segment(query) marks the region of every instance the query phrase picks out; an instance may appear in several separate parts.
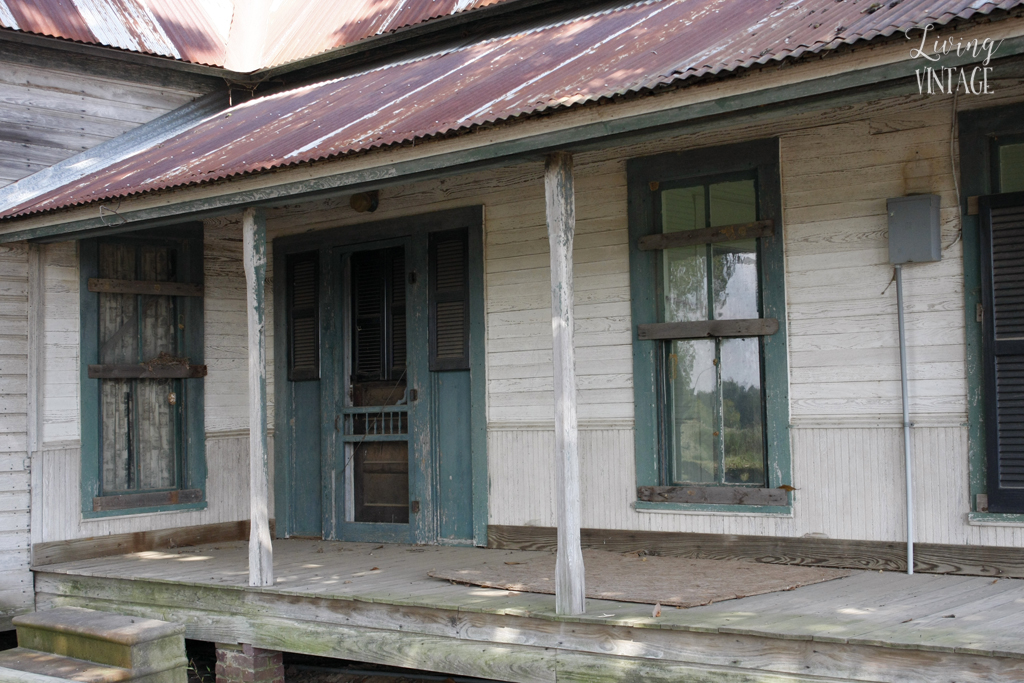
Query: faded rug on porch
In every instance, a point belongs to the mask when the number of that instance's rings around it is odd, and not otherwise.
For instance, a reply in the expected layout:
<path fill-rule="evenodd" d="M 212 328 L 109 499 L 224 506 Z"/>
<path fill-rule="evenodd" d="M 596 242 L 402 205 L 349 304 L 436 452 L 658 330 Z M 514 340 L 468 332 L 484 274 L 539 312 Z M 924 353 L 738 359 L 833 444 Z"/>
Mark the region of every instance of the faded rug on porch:
<path fill-rule="evenodd" d="M 684 607 L 694 607 L 721 601 L 786 590 L 848 576 L 851 572 L 847 570 L 753 563 L 740 561 L 698 559 L 621 554 L 598 550 L 583 550 L 586 575 L 586 594 L 588 598 Z M 554 594 L 555 556 L 552 552 L 523 561 L 485 562 L 471 567 L 429 571 L 430 576 L 455 583 L 533 593 Z"/>

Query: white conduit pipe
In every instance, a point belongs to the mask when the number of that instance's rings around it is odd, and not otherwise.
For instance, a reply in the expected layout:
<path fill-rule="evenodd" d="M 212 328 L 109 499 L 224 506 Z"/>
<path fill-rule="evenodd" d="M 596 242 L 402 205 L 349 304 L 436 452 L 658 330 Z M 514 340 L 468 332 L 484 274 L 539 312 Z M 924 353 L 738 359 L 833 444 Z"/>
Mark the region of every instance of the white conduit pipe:
<path fill-rule="evenodd" d="M 906 493 L 907 545 L 907 574 L 912 576 L 914 567 L 914 526 L 911 446 L 911 425 L 909 415 L 909 405 L 907 365 L 902 274 L 902 266 L 898 263 L 895 268 L 897 296 L 900 359 L 904 438 Z"/>

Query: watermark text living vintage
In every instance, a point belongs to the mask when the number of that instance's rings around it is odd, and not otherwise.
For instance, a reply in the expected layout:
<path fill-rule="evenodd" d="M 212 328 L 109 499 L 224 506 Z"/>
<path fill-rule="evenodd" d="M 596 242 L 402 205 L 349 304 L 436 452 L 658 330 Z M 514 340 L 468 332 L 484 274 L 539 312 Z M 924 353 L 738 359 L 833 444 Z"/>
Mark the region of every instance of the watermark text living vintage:
<path fill-rule="evenodd" d="M 919 46 L 910 51 L 911 58 L 927 60 L 925 64 L 915 70 L 919 94 L 953 94 L 962 92 L 967 95 L 993 94 L 989 82 L 990 74 L 994 68 L 988 65 L 1003 41 L 997 42 L 989 38 L 964 40 L 956 37 L 935 38 L 932 42 L 932 51 L 928 52 L 929 34 L 934 27 L 931 23 L 923 28 Z M 953 53 L 958 57 L 968 56 L 983 60 L 978 64 L 966 66 L 947 67 L 937 64 L 942 58 Z M 910 29 L 905 34 L 910 39 Z"/>

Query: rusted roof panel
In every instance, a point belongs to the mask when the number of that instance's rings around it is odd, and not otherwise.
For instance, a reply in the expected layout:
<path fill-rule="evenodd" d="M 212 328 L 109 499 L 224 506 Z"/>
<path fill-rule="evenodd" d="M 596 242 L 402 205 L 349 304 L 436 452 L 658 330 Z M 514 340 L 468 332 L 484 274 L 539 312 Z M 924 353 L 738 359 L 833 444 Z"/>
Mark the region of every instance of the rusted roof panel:
<path fill-rule="evenodd" d="M 0 27 L 85 43 L 102 45 L 202 64 L 223 66 L 232 13 L 231 0 L 0 0 Z"/>
<path fill-rule="evenodd" d="M 360 41 L 364 39 L 453 14 L 501 3 L 506 0 L 392 0 L 388 2 L 371 1 L 277 0 L 272 8 L 266 50 L 263 55 L 264 66 L 280 65 Z"/>
<path fill-rule="evenodd" d="M 244 0 L 0 0 L 0 27 L 91 44 L 95 44 L 213 66 L 224 66 L 232 17 L 235 12 L 259 10 Z M 429 20 L 502 2 L 507 0 L 274 0 L 266 17 L 267 39 L 262 51 L 261 68 L 290 62 Z"/>
<path fill-rule="evenodd" d="M 7 217 L 228 178 L 458 131 L 490 122 L 637 91 L 707 74 L 729 71 L 873 37 L 1024 4 L 1024 0 L 905 0 L 881 6 L 861 0 L 792 0 L 768 3 L 763 0 L 652 0 L 498 38 L 253 100 L 206 120 L 188 132 L 97 173 L 7 212 Z"/>

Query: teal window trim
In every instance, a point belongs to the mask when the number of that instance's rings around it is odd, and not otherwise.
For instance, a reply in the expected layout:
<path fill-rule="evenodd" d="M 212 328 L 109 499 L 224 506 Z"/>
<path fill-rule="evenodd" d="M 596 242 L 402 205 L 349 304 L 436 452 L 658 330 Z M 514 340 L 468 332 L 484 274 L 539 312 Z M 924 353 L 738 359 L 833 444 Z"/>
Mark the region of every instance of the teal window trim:
<path fill-rule="evenodd" d="M 658 273 L 656 252 L 638 250 L 639 239 L 655 231 L 655 184 L 666 183 L 745 173 L 755 173 L 758 187 L 758 218 L 774 220 L 774 236 L 760 238 L 762 316 L 779 320 L 779 332 L 765 337 L 763 347 L 765 418 L 767 450 L 766 487 L 792 484 L 789 428 L 789 382 L 786 337 L 784 248 L 778 139 L 772 138 L 718 147 L 630 159 L 627 165 L 629 242 L 634 383 L 636 486 L 655 486 L 660 484 L 658 378 L 658 342 L 638 339 L 637 325 L 658 322 L 656 287 Z M 720 505 L 636 502 L 636 509 L 790 514 L 794 497 L 790 492 L 788 506 Z"/>
<path fill-rule="evenodd" d="M 88 519 L 206 508 L 205 409 L 203 379 L 184 379 L 186 384 L 183 468 L 179 490 L 198 489 L 202 491 L 201 501 L 102 511 L 93 511 L 93 500 L 101 492 L 100 429 L 100 380 L 88 377 L 88 365 L 98 363 L 99 345 L 99 294 L 88 291 L 88 280 L 98 276 L 98 246 L 100 238 L 81 240 L 79 251 L 80 277 L 80 371 L 81 405 L 81 478 L 80 484 L 82 517 Z M 204 276 L 203 253 L 203 227 L 200 222 L 178 226 L 134 233 L 135 237 L 150 237 L 156 240 L 176 239 L 182 241 L 184 257 L 179 265 L 184 270 L 181 281 L 202 285 Z M 185 342 L 192 365 L 204 364 L 204 301 L 202 297 L 182 297 L 185 321 Z"/>
<path fill-rule="evenodd" d="M 1001 525 L 1017 525 L 1024 526 L 1024 514 L 1002 513 L 972 512 L 968 512 L 968 522 L 979 526 L 990 525 L 996 526 Z"/>
<path fill-rule="evenodd" d="M 1000 513 L 981 513 L 977 507 L 977 496 L 988 492 L 987 482 L 988 462 L 985 430 L 986 418 L 984 385 L 985 369 L 983 325 L 977 321 L 976 309 L 982 303 L 981 260 L 981 215 L 968 215 L 968 198 L 998 193 L 995 152 L 1000 138 L 1024 136 L 1024 104 L 1017 103 L 1003 106 L 961 112 L 958 116 L 961 191 L 960 204 L 962 231 L 966 348 L 969 478 L 970 510 L 973 515 L 991 515 Z"/>
<path fill-rule="evenodd" d="M 780 506 L 730 505 L 673 503 L 665 502 L 635 501 L 634 506 L 637 511 L 672 511 L 718 513 L 736 513 L 786 517 L 792 516 L 793 510 L 792 505 Z"/>

